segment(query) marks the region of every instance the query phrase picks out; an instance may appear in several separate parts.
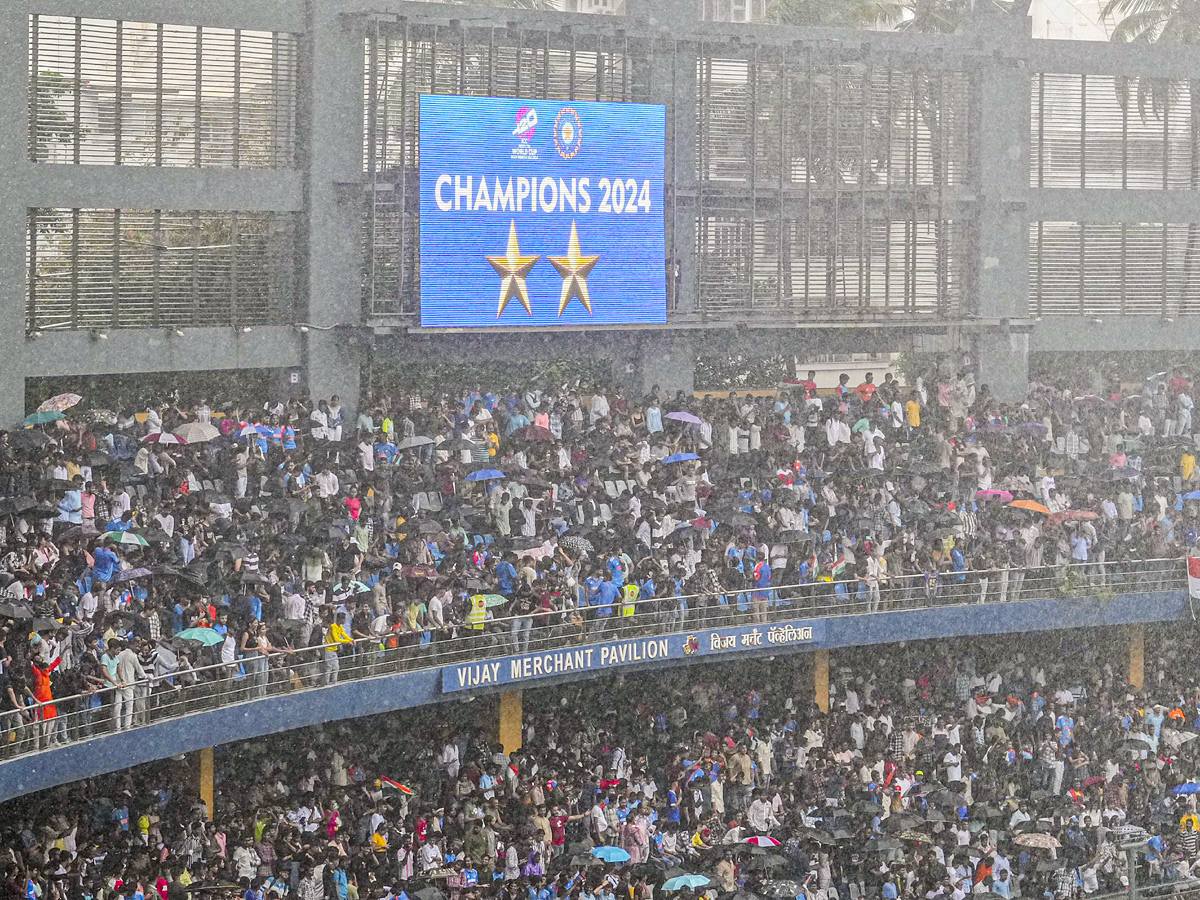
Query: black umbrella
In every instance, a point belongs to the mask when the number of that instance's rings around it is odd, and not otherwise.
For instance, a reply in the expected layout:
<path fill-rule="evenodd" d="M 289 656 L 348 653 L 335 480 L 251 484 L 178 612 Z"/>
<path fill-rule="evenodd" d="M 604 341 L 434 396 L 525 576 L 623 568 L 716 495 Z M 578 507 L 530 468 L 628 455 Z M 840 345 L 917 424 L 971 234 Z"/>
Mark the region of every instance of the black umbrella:
<path fill-rule="evenodd" d="M 0 602 L 0 616 L 7 618 L 18 619 L 29 619 L 33 617 L 33 612 L 31 608 L 26 605 L 13 602 Z"/>
<path fill-rule="evenodd" d="M 0 515 L 13 515 L 21 513 L 36 506 L 38 501 L 31 497 L 17 497 L 0 499 Z"/>
<path fill-rule="evenodd" d="M 762 870 L 766 871 L 780 868 L 786 865 L 785 860 L 777 855 L 771 854 L 764 854 L 766 855 L 752 857 L 748 864 L 748 868 L 755 870 Z"/>
<path fill-rule="evenodd" d="M 431 886 L 427 886 L 415 892 L 413 896 L 418 900 L 447 900 L 446 895 L 441 891 L 435 887 Z"/>
<path fill-rule="evenodd" d="M 93 526 L 85 525 L 78 525 L 68 529 L 60 535 L 59 542 L 69 542 L 77 540 L 89 540 L 97 537 L 102 533 Z"/>
<path fill-rule="evenodd" d="M 98 451 L 93 451 L 88 458 L 88 465 L 92 468 L 104 468 L 114 465 L 114 460 L 105 453 Z"/>
<path fill-rule="evenodd" d="M 55 630 L 59 627 L 59 623 L 55 620 L 47 617 L 38 617 L 33 619 L 30 630 L 36 632 Z"/>

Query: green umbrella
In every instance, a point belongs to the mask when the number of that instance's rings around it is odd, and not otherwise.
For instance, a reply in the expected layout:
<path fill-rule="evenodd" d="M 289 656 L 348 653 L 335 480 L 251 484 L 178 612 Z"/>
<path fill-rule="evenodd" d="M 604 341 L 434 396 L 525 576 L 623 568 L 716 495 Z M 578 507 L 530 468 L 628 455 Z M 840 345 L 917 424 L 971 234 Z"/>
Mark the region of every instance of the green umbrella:
<path fill-rule="evenodd" d="M 110 540 L 118 544 L 148 547 L 149 543 L 140 535 L 130 532 L 110 531 L 103 535 L 103 540 Z"/>
<path fill-rule="evenodd" d="M 508 598 L 497 594 L 486 594 L 484 596 L 486 608 L 492 608 L 504 605 L 508 602 Z"/>
<path fill-rule="evenodd" d="M 196 641 L 206 646 L 212 646 L 223 642 L 225 637 L 213 629 L 209 628 L 190 628 L 178 633 L 175 637 L 178 639 L 188 641 Z"/>
<path fill-rule="evenodd" d="M 49 410 L 35 412 L 24 419 L 25 426 L 34 426 L 48 423 L 66 418 L 62 412 Z"/>

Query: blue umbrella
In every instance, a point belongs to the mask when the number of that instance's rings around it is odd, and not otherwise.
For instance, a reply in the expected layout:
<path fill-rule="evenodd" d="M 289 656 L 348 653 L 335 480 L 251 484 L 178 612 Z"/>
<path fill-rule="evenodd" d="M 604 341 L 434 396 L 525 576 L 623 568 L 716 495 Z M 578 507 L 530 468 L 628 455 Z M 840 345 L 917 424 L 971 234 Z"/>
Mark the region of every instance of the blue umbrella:
<path fill-rule="evenodd" d="M 1178 785 L 1171 789 L 1169 793 L 1176 796 L 1194 794 L 1200 793 L 1200 784 L 1193 782 L 1188 782 L 1183 784 Z"/>
<path fill-rule="evenodd" d="M 662 887 L 663 891 L 675 891 L 683 889 L 689 889 L 706 886 L 710 883 L 710 879 L 705 876 L 697 874 L 683 874 L 685 875 L 676 876 L 665 881 Z"/>
<path fill-rule="evenodd" d="M 685 452 L 683 453 L 678 453 L 665 457 L 662 461 L 663 463 L 668 464 L 686 461 L 698 460 L 700 458 L 697 454 Z"/>
<path fill-rule="evenodd" d="M 67 418 L 62 412 L 49 410 L 35 412 L 24 419 L 24 424 L 31 427 L 36 425 L 40 425 Z"/>
<path fill-rule="evenodd" d="M 607 845 L 594 848 L 590 851 L 592 855 L 606 862 L 624 862 L 630 860 L 631 856 L 628 852 L 621 848 L 615 846 Z"/>
<path fill-rule="evenodd" d="M 463 480 L 467 482 L 473 482 L 500 479 L 505 477 L 504 473 L 498 470 L 492 469 L 485 469 L 470 473 Z"/>
<path fill-rule="evenodd" d="M 1200 500 L 1200 490 L 1192 491 L 1182 496 L 1184 500 Z"/>

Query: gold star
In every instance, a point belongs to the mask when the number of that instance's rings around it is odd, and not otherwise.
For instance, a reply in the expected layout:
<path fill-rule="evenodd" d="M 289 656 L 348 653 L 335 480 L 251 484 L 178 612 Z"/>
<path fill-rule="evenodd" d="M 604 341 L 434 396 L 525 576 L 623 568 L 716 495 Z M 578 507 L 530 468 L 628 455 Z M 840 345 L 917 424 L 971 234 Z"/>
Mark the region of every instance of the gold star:
<path fill-rule="evenodd" d="M 560 318 L 571 299 L 578 297 L 590 315 L 592 311 L 587 281 L 588 276 L 594 266 L 600 259 L 600 255 L 590 256 L 581 255 L 576 225 L 573 220 L 570 234 L 567 255 L 562 257 L 547 257 L 563 278 L 563 282 L 559 312 Z"/>
<path fill-rule="evenodd" d="M 528 314 L 533 315 L 525 278 L 541 256 L 521 257 L 519 249 L 515 220 L 511 220 L 506 252 L 505 256 L 486 256 L 487 260 L 501 277 L 501 288 L 497 311 L 497 319 L 503 313 L 509 300 L 515 297 L 521 302 Z"/>

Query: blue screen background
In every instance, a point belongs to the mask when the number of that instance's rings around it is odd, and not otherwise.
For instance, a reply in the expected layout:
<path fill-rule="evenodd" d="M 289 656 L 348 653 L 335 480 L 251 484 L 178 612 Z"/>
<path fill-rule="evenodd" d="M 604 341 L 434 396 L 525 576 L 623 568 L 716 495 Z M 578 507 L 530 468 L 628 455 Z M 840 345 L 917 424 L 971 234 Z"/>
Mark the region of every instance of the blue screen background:
<path fill-rule="evenodd" d="M 420 96 L 420 257 L 421 325 L 427 327 L 546 326 L 662 323 L 666 321 L 664 201 L 665 151 L 665 108 L 660 105 L 437 95 Z M 477 192 L 480 176 L 486 176 L 490 188 L 511 178 L 588 178 L 591 210 L 531 211 L 526 199 L 523 212 L 477 209 L 440 210 L 434 193 L 441 175 L 472 176 L 472 193 Z M 521 257 L 540 256 L 525 279 L 533 315 L 514 296 L 497 319 L 503 278 L 485 257 L 505 256 L 512 222 L 515 222 Z M 592 313 L 576 298 L 558 315 L 564 279 L 547 258 L 566 256 L 572 223 L 576 225 L 581 255 L 600 257 L 587 277 Z M 633 213 L 600 210 L 602 177 L 648 185 L 649 211 L 644 204 Z M 522 108 L 536 111 L 537 122 L 531 139 L 514 134 Z M 454 195 L 453 185 L 442 185 L 441 198 L 448 203 Z M 564 151 L 574 156 L 567 160 L 556 146 L 556 130 Z M 578 130 L 555 125 L 567 121 L 580 123 Z"/>

